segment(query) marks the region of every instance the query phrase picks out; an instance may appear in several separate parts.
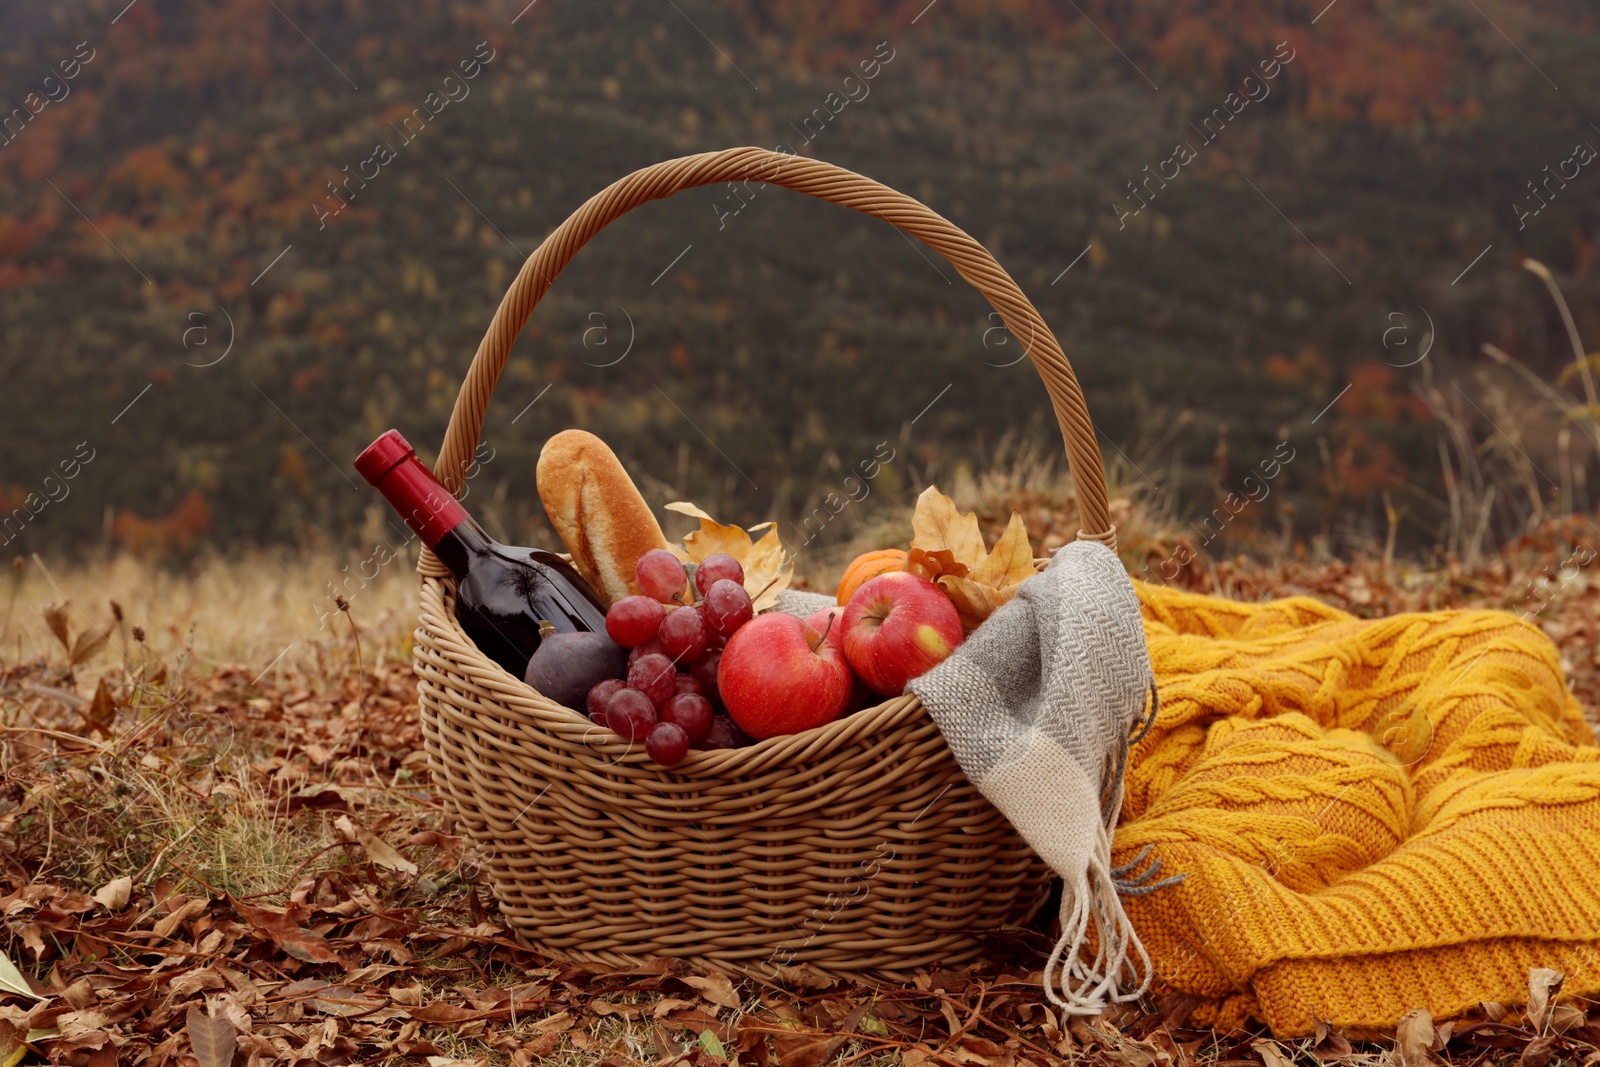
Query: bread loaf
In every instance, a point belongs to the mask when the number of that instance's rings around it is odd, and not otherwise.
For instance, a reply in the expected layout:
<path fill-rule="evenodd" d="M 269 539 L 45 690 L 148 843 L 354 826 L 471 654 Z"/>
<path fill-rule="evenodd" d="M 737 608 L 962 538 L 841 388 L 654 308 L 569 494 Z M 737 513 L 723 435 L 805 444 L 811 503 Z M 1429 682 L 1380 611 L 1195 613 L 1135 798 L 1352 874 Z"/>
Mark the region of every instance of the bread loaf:
<path fill-rule="evenodd" d="M 576 429 L 561 432 L 548 440 L 541 452 L 536 469 L 537 489 L 548 516 L 573 559 L 573 565 L 608 607 L 623 596 L 641 593 L 634 573 L 639 558 L 648 550 L 669 548 L 658 522 L 613 451 L 595 435 Z"/>

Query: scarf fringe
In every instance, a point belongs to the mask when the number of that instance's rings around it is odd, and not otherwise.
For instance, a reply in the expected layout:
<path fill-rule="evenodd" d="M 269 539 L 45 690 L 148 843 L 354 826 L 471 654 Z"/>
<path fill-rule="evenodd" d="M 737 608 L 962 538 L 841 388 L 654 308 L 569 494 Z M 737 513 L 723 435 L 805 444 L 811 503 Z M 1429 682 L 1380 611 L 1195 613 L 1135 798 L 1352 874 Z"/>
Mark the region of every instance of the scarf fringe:
<path fill-rule="evenodd" d="M 1099 1015 L 1110 1003 L 1137 1000 L 1148 989 L 1152 973 L 1151 960 L 1123 907 L 1111 866 L 1112 833 L 1102 822 L 1088 867 L 1071 885 L 1064 881 L 1060 911 L 1062 933 L 1045 966 L 1043 986 L 1049 1003 L 1072 1015 Z M 1097 951 L 1091 960 L 1085 954 L 1092 923 Z"/>

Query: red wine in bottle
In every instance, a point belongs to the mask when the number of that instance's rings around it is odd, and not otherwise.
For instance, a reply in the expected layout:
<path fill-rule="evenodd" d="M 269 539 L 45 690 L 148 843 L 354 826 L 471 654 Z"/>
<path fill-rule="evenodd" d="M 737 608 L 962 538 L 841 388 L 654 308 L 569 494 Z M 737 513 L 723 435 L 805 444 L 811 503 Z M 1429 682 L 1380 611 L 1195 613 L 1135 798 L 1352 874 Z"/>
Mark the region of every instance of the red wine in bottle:
<path fill-rule="evenodd" d="M 493 540 L 417 457 L 405 438 L 392 428 L 367 447 L 353 464 L 363 477 L 378 489 L 456 578 L 456 618 L 481 651 L 520 680 L 541 640 L 541 622 L 559 632 L 605 632 L 605 609 L 595 594 L 570 565 L 549 551 L 503 545 Z"/>

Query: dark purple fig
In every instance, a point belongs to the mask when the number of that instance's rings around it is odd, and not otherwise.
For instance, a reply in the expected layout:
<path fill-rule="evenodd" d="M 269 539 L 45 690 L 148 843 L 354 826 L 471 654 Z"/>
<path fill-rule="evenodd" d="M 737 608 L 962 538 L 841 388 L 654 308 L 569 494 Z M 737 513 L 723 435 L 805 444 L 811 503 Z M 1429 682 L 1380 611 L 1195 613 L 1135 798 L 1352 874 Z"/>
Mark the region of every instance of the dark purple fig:
<path fill-rule="evenodd" d="M 627 670 L 627 650 L 602 633 L 588 632 L 547 634 L 529 661 L 525 677 L 527 683 L 552 701 L 580 711 L 585 708 L 587 695 L 601 681 L 622 678 Z"/>

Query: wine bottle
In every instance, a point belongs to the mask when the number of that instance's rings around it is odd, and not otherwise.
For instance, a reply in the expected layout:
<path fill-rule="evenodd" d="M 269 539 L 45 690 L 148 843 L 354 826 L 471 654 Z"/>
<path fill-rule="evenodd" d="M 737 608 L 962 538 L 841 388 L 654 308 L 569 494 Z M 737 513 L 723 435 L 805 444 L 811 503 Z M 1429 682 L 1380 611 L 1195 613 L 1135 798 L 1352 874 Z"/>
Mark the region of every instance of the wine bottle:
<path fill-rule="evenodd" d="M 564 559 L 545 550 L 503 545 L 493 540 L 422 462 L 400 432 L 390 429 L 367 447 L 353 463 L 362 476 L 379 490 L 456 579 L 456 619 L 482 652 L 520 680 L 544 632 L 605 632 L 605 609 L 593 591 Z"/>

